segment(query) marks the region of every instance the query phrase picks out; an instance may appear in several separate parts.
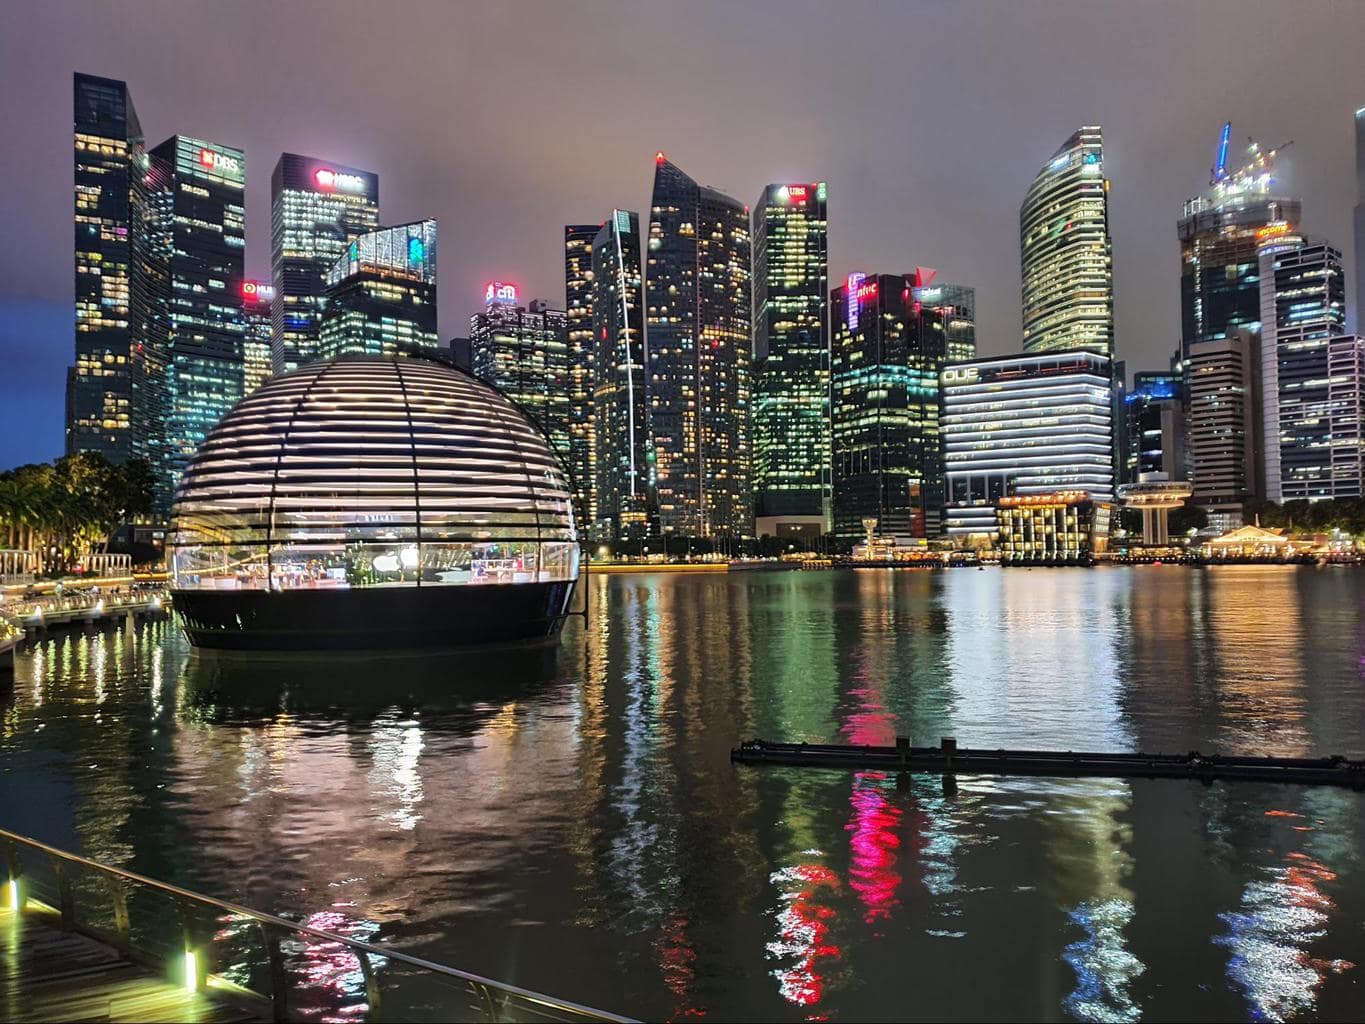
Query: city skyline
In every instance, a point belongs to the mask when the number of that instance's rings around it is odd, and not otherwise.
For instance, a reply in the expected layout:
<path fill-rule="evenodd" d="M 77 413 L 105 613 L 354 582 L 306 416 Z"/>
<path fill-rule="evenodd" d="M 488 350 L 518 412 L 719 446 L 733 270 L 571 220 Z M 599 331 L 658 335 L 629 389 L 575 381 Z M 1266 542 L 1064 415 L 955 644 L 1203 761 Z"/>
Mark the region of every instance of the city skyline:
<path fill-rule="evenodd" d="M 1346 59 L 1344 9 L 1320 5 L 1285 13 L 1267 4 L 1241 28 L 1213 4 L 1171 19 L 1162 4 L 1127 15 L 1125 33 L 1143 44 L 1121 50 L 1102 41 L 1115 12 L 1097 12 L 1070 27 L 1077 55 L 1065 71 L 1023 69 L 1063 21 L 1063 4 L 1046 5 L 1056 17 L 1029 19 L 1034 5 L 1020 4 L 995 18 L 1019 21 L 1003 71 L 1013 103 L 998 105 L 999 77 L 953 91 L 936 82 L 927 26 L 945 31 L 980 17 L 979 7 L 899 9 L 924 57 L 915 68 L 869 72 L 851 86 L 815 68 L 773 72 L 789 94 L 799 83 L 813 94 L 805 122 L 780 101 L 722 105 L 718 95 L 756 77 L 727 70 L 681 93 L 681 62 L 665 54 L 639 102 L 654 118 L 630 117 L 631 131 L 582 132 L 592 99 L 568 101 L 550 86 L 566 58 L 558 55 L 526 96 L 503 100 L 486 87 L 435 107 L 392 89 L 369 97 L 362 83 L 324 81 L 322 62 L 276 44 L 304 30 L 310 8 L 224 20 L 211 8 L 167 9 L 155 20 L 169 35 L 195 23 L 195 46 L 170 55 L 139 36 L 124 7 L 85 8 L 89 29 L 58 33 L 72 8 L 34 10 L 5 39 L 42 38 L 45 49 L 5 42 L 8 115 L 27 145 L 4 155 L 4 216 L 17 234 L 0 276 L 0 324 L 7 353 L 19 364 L 0 454 L 5 465 L 49 457 L 61 450 L 61 376 L 70 357 L 69 197 L 69 135 L 57 128 L 68 116 L 73 69 L 125 79 L 136 94 L 139 114 L 157 138 L 176 131 L 222 140 L 248 152 L 246 275 L 269 280 L 269 190 L 264 174 L 282 152 L 313 152 L 373 170 L 385 180 L 385 224 L 433 216 L 446 225 L 440 336 L 459 335 L 489 279 L 513 280 L 526 295 L 562 302 L 562 225 L 599 218 L 612 207 L 645 208 L 652 152 L 660 148 L 721 191 L 746 198 L 774 180 L 829 180 L 831 282 L 862 266 L 904 271 L 923 264 L 976 289 L 981 354 L 1017 353 L 1021 344 L 1016 209 L 1038 167 L 1078 123 L 1104 127 L 1114 246 L 1117 355 L 1132 369 L 1161 368 L 1179 336 L 1179 259 L 1174 227 L 1184 201 L 1205 189 L 1222 121 L 1267 141 L 1297 140 L 1280 167 L 1285 190 L 1304 198 L 1305 230 L 1349 251 L 1354 193 L 1353 114 L 1365 92 L 1365 74 Z M 884 104 L 849 105 L 851 89 L 911 88 L 917 104 L 934 111 L 934 147 L 901 147 L 873 129 Z M 410 9 L 382 21 L 363 17 L 349 29 L 423 48 L 446 20 Z M 528 12 L 472 11 L 451 23 L 447 39 L 478 68 L 478 43 Z M 634 75 L 630 55 L 663 15 L 641 10 L 619 20 L 607 43 L 629 66 L 588 76 Z M 1292 82 L 1255 75 L 1256 59 L 1298 47 L 1314 56 Z M 734 13 L 736 40 L 762 27 L 813 41 L 815 35 L 756 10 Z M 1185 72 L 1179 59 L 1206 23 L 1223 31 L 1227 47 L 1201 54 L 1199 75 Z M 586 31 L 546 6 L 534 13 L 557 39 Z M 230 53 L 242 71 L 227 90 L 205 69 Z M 715 35 L 717 10 L 699 5 L 695 32 Z M 1231 86 L 1217 94 L 1196 87 L 1205 74 Z M 238 53 L 247 38 L 262 52 L 249 61 Z M 1155 74 L 1157 56 L 1178 71 Z M 661 108 L 658 98 L 675 93 L 682 101 Z M 458 144 L 468 135 L 481 138 L 478 148 Z M 541 130 L 520 130 L 527 117 Z"/>

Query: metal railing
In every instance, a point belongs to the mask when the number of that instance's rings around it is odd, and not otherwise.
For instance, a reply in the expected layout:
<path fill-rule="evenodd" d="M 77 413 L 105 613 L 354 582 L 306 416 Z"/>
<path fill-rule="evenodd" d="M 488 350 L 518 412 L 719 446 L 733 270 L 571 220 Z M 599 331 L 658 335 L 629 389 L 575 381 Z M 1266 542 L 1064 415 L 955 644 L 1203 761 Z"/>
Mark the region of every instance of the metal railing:
<path fill-rule="evenodd" d="M 346 1020 L 627 1021 L 632 1019 L 570 1002 L 194 892 L 76 855 L 0 828 L 0 845 L 8 871 L 3 906 L 22 911 L 32 899 L 47 902 L 59 913 L 62 927 L 109 943 L 130 959 L 154 968 L 178 972 L 186 989 L 203 989 L 211 975 L 236 987 L 244 999 L 263 1000 L 276 1021 L 343 1013 Z"/>

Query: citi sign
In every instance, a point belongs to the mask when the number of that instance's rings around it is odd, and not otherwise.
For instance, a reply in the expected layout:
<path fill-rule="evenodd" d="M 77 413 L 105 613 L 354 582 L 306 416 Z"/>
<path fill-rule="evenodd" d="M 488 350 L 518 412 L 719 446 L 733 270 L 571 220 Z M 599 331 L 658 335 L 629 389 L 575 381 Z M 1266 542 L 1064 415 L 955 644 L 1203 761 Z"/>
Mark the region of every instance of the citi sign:
<path fill-rule="evenodd" d="M 947 368 L 942 371 L 942 381 L 944 385 L 961 385 L 974 383 L 979 380 L 979 368 L 969 366 L 957 368 Z"/>
<path fill-rule="evenodd" d="M 359 175 L 335 171 L 328 168 L 320 168 L 314 172 L 314 180 L 320 188 L 330 191 L 363 192 L 365 188 L 365 179 Z"/>
<path fill-rule="evenodd" d="M 485 298 L 486 303 L 499 303 L 516 304 L 518 300 L 518 294 L 516 285 L 495 281 L 489 283 L 486 287 Z"/>
<path fill-rule="evenodd" d="M 201 148 L 199 155 L 199 163 L 206 168 L 218 171 L 236 174 L 240 173 L 240 162 L 233 156 L 205 148 Z"/>

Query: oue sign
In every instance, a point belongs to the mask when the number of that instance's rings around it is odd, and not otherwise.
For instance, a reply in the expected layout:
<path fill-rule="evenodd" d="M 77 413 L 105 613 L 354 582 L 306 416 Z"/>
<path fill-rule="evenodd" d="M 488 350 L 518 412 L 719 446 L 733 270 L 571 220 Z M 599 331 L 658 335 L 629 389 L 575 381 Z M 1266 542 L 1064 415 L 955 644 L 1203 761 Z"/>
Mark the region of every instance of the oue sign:
<path fill-rule="evenodd" d="M 944 385 L 960 385 L 974 383 L 979 380 L 979 368 L 969 366 L 958 368 L 949 368 L 942 371 L 942 381 Z"/>

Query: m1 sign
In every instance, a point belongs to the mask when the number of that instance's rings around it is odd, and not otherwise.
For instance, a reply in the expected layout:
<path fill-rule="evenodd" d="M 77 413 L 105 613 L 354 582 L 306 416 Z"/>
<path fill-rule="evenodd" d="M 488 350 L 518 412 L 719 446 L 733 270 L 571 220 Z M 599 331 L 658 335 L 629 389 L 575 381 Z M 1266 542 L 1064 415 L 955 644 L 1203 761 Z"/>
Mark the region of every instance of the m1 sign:
<path fill-rule="evenodd" d="M 493 281 L 486 286 L 485 299 L 486 303 L 490 304 L 495 303 L 516 305 L 518 300 L 518 290 L 514 284 Z"/>

